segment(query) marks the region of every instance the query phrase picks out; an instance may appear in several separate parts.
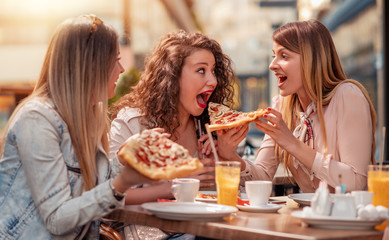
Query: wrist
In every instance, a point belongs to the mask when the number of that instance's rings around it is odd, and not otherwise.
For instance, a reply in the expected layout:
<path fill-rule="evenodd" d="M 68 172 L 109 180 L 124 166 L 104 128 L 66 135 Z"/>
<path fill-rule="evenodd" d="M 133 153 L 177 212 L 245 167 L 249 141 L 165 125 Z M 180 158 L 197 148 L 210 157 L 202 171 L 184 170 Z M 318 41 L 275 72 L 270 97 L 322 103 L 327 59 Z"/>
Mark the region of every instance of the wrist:
<path fill-rule="evenodd" d="M 120 174 L 119 176 L 111 180 L 111 184 L 114 189 L 118 192 L 121 193 L 125 193 L 130 186 L 131 185 L 127 185 L 125 181 L 124 182 L 124 178 L 123 180 Z"/>
<path fill-rule="evenodd" d="M 122 191 L 117 190 L 114 184 L 113 183 L 114 180 L 110 179 L 112 180 L 109 180 L 109 185 L 111 189 L 112 193 L 116 200 L 121 201 L 126 195 L 125 191 L 122 192 Z"/>

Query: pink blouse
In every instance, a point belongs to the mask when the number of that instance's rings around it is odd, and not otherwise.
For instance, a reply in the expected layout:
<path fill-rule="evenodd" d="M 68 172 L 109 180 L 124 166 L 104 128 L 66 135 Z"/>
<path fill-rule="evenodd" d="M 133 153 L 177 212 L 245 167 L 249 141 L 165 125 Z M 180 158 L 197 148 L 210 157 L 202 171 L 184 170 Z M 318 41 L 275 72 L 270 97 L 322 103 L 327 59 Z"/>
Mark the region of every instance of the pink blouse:
<path fill-rule="evenodd" d="M 347 193 L 354 190 L 365 190 L 367 187 L 367 172 L 368 166 L 371 162 L 372 130 L 372 123 L 369 104 L 360 89 L 355 85 L 351 83 L 343 83 L 336 91 L 328 106 L 323 108 L 323 112 L 326 126 L 328 155 L 324 158 L 324 144 L 317 112 L 315 110 L 310 116 L 314 137 L 314 148 L 317 152 L 313 164 L 312 169 L 305 168 L 305 166 L 296 159 L 290 170 L 293 177 L 303 192 L 313 192 L 318 188 L 320 180 L 326 180 L 329 185 L 333 187 L 337 186 L 341 184 L 345 184 Z M 275 159 L 274 146 L 274 141 L 266 134 L 254 163 L 246 159 L 246 168 L 241 175 L 242 178 L 241 185 L 247 180 L 272 180 L 279 164 Z M 280 95 L 273 98 L 273 109 L 280 110 Z"/>

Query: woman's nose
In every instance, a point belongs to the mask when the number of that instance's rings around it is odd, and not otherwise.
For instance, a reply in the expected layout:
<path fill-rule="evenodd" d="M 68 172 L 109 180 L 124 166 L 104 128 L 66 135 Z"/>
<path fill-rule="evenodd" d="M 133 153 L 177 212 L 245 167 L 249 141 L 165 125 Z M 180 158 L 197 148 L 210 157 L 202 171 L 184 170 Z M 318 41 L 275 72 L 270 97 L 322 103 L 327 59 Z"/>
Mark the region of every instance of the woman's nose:
<path fill-rule="evenodd" d="M 215 75 L 214 74 L 210 74 L 208 79 L 207 82 L 208 82 L 207 84 L 215 88 L 217 84 L 217 79 Z"/>
<path fill-rule="evenodd" d="M 275 71 L 278 65 L 277 65 L 275 57 L 271 62 L 269 66 L 269 68 L 271 71 Z"/>

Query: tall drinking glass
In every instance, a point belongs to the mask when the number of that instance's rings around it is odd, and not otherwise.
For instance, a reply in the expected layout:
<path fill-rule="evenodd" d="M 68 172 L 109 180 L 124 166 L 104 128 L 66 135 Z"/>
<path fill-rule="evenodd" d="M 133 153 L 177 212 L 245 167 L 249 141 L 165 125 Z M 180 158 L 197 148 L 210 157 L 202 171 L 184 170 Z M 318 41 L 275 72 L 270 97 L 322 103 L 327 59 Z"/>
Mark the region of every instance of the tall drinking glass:
<path fill-rule="evenodd" d="M 215 164 L 215 173 L 217 192 L 217 198 L 218 204 L 228 205 L 232 206 L 236 206 L 237 201 L 237 197 L 240 179 L 240 162 L 234 161 L 217 161 Z"/>
<path fill-rule="evenodd" d="M 374 195 L 372 201 L 373 205 L 376 206 L 381 205 L 385 207 L 389 207 L 389 165 L 369 165 L 368 168 L 368 191 L 370 192 L 374 192 Z M 387 224 L 386 220 L 383 224 L 377 226 L 376 228 L 380 230 L 384 230 Z"/>

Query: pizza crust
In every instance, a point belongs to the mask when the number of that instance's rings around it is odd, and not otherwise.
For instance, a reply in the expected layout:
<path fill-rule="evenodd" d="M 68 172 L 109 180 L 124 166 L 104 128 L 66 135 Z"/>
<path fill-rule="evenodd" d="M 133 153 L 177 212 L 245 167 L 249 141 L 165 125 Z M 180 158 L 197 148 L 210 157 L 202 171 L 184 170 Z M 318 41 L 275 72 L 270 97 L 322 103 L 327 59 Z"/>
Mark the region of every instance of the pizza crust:
<path fill-rule="evenodd" d="M 217 130 L 228 129 L 241 126 L 245 124 L 253 121 L 262 117 L 263 117 L 264 114 L 268 113 L 268 110 L 264 109 L 258 109 L 258 110 L 247 113 L 243 118 L 241 115 L 241 119 L 234 120 L 233 122 L 220 124 L 215 124 L 211 124 L 207 126 L 208 131 L 212 132 Z M 223 109 L 219 109 L 219 111 L 223 112 L 229 111 L 233 111 L 240 114 L 244 114 L 244 113 L 229 109 L 229 108 L 223 105 L 221 105 Z M 211 107 L 211 102 L 210 105 Z M 212 123 L 212 119 L 211 122 Z"/>
<path fill-rule="evenodd" d="M 129 139 L 120 150 L 118 154 L 123 159 L 132 167 L 137 171 L 143 175 L 151 179 L 156 180 L 167 180 L 187 176 L 203 168 L 203 164 L 197 158 L 193 158 L 189 156 L 185 161 L 181 163 L 177 163 L 169 164 L 165 166 L 161 167 L 154 166 L 150 166 L 140 160 L 136 156 L 136 154 L 140 148 L 140 144 L 134 139 Z M 172 142 L 176 145 L 177 143 Z"/>
<path fill-rule="evenodd" d="M 241 126 L 249 122 L 253 121 L 254 120 L 246 119 L 242 119 L 230 123 L 224 124 L 216 124 L 208 125 L 207 129 L 211 132 L 224 129 L 228 129 Z"/>

